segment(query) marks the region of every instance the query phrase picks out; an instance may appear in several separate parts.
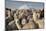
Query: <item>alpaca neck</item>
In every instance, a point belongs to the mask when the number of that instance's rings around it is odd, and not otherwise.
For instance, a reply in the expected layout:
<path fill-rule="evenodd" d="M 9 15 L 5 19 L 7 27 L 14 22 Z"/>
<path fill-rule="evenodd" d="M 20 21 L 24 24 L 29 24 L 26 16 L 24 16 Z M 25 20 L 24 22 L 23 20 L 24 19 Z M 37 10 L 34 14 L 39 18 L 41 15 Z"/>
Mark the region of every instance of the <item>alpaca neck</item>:
<path fill-rule="evenodd" d="M 34 12 L 33 14 L 33 18 L 35 22 L 37 20 L 37 16 Z"/>
<path fill-rule="evenodd" d="M 21 27 L 19 23 L 18 24 L 19 20 L 17 19 L 15 19 L 15 23 L 18 29 L 21 29 Z"/>

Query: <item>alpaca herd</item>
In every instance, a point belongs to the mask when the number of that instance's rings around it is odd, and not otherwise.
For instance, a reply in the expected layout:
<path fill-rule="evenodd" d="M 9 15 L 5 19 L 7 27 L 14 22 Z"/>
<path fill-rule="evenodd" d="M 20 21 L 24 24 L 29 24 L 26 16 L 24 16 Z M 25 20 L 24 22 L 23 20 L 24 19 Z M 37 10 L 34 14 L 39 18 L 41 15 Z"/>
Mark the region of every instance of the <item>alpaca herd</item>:
<path fill-rule="evenodd" d="M 23 30 L 23 29 L 43 29 L 44 28 L 44 9 L 41 10 L 19 9 L 13 12 L 13 15 L 8 13 L 8 16 L 7 16 L 8 18 L 7 19 L 5 19 L 6 20 L 6 28 L 10 30 L 16 30 L 17 29 L 18 30 L 22 29 Z M 8 10 L 8 9 L 7 9 Z M 9 15 L 10 15 L 10 16 Z M 11 15 L 12 15 L 12 16 Z M 9 17 L 8 17 L 9 16 Z M 10 17 L 10 18 L 9 17 Z M 8 18 L 9 18 L 9 19 Z M 8 21 L 8 22 L 7 22 Z"/>

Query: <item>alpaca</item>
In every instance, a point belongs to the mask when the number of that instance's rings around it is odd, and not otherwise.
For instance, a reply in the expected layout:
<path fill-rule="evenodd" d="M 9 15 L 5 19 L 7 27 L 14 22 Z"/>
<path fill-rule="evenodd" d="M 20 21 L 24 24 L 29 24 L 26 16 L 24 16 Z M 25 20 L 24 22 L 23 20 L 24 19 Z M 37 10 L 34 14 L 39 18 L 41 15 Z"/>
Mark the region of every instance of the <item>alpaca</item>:
<path fill-rule="evenodd" d="M 15 12 L 14 15 L 14 20 L 16 25 L 18 29 L 21 29 L 21 25 L 18 23 L 20 22 L 18 16 L 17 17 Z"/>
<path fill-rule="evenodd" d="M 33 11 L 33 18 L 35 22 L 39 25 L 39 28 L 43 28 L 44 26 L 44 19 L 39 19 L 41 14 L 40 15 L 40 10 L 38 14 L 38 11 Z M 36 14 L 36 12 L 37 12 L 37 13 Z"/>

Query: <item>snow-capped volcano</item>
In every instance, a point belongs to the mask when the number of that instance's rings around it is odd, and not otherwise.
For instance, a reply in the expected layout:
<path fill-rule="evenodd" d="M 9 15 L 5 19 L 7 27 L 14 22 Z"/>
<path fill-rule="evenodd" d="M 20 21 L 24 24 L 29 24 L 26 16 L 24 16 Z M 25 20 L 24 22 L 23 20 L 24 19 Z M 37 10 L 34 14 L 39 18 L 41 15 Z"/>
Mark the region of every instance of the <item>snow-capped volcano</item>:
<path fill-rule="evenodd" d="M 24 9 L 31 9 L 26 5 L 22 5 L 24 6 L 19 7 L 19 10 Z"/>

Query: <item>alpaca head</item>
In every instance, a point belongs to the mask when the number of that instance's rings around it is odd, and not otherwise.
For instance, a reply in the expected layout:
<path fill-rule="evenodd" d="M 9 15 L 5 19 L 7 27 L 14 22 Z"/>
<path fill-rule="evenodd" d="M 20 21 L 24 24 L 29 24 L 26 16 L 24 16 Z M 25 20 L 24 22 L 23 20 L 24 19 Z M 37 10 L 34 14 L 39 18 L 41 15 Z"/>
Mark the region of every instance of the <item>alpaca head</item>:
<path fill-rule="evenodd" d="M 35 10 L 37 11 L 33 11 L 33 18 L 35 19 L 39 19 L 41 14 L 39 10 Z"/>
<path fill-rule="evenodd" d="M 41 14 L 41 10 L 37 10 L 37 18 L 40 19 Z"/>

